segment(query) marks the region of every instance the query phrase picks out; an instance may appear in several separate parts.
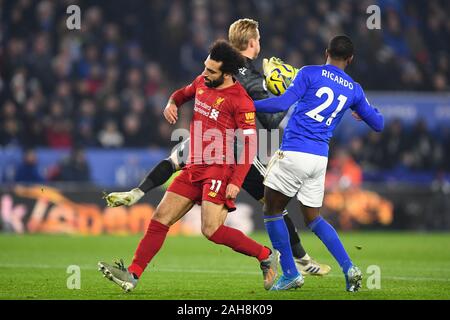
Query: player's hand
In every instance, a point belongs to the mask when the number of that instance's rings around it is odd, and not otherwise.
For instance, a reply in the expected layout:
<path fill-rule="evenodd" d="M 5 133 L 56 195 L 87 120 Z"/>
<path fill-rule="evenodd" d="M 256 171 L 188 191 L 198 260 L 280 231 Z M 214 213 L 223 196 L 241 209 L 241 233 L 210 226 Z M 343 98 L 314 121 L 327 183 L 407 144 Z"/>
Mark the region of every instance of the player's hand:
<path fill-rule="evenodd" d="M 237 186 L 233 184 L 228 184 L 226 191 L 226 198 L 228 199 L 232 199 L 232 200 L 236 199 L 237 196 L 240 191 L 240 188 Z"/>
<path fill-rule="evenodd" d="M 130 206 L 134 204 L 142 198 L 145 194 L 143 191 L 138 188 L 135 188 L 130 191 L 126 192 L 114 192 L 106 195 L 106 193 L 103 198 L 104 199 L 105 199 L 108 207 L 117 207 L 123 205 Z"/>
<path fill-rule="evenodd" d="M 175 124 L 178 119 L 178 109 L 176 105 L 174 103 L 168 102 L 163 112 L 165 119 L 171 124 Z"/>
<path fill-rule="evenodd" d="M 263 61 L 263 72 L 266 77 L 270 74 L 271 74 L 274 69 L 280 67 L 280 66 L 285 63 L 279 58 L 275 57 L 271 57 L 270 59 L 264 58 Z"/>
<path fill-rule="evenodd" d="M 353 118 L 357 120 L 358 121 L 362 121 L 362 119 L 358 114 L 358 112 L 357 114 L 354 110 L 352 113 Z"/>

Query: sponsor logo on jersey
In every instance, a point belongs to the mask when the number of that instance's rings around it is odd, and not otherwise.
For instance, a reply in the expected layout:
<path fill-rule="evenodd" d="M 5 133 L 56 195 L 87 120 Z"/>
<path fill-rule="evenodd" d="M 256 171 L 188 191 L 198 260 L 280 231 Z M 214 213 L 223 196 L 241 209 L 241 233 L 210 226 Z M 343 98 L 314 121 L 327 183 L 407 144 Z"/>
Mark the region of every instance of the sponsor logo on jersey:
<path fill-rule="evenodd" d="M 217 121 L 218 120 L 219 112 L 218 110 L 214 109 L 212 109 L 210 113 L 209 118 Z"/>
<path fill-rule="evenodd" d="M 245 122 L 249 124 L 253 124 L 255 121 L 255 112 L 248 112 L 246 113 L 245 114 Z"/>
<path fill-rule="evenodd" d="M 243 75 L 244 77 L 246 75 L 245 72 L 246 74 L 247 68 L 243 67 L 241 68 L 239 68 L 239 73 Z"/>
<path fill-rule="evenodd" d="M 200 113 L 200 114 L 209 118 L 217 121 L 220 112 L 216 109 L 219 109 L 221 104 L 225 101 L 225 98 L 220 97 L 216 99 L 216 100 L 212 107 L 206 103 L 202 101 L 200 101 L 197 97 L 195 100 L 194 108 L 194 112 Z"/>
<path fill-rule="evenodd" d="M 202 89 L 200 89 L 196 92 L 200 95 L 204 93 L 204 90 Z"/>
<path fill-rule="evenodd" d="M 225 98 L 219 97 L 215 102 L 212 107 L 218 109 L 220 106 L 225 100 Z"/>
<path fill-rule="evenodd" d="M 210 191 L 208 194 L 209 197 L 215 198 L 217 195 L 217 193 L 213 191 Z"/>

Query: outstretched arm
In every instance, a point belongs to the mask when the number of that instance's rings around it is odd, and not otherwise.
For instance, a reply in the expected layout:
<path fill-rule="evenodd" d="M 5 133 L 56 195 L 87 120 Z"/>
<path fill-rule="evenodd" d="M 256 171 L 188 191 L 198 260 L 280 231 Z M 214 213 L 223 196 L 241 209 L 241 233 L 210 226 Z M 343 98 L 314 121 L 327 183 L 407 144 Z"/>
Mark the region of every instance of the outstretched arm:
<path fill-rule="evenodd" d="M 285 112 L 271 113 L 257 112 L 256 115 L 257 118 L 265 130 L 266 129 L 270 130 L 274 129 L 277 129 L 282 121 L 286 115 L 288 111 L 283 111 Z"/>
<path fill-rule="evenodd" d="M 255 107 L 257 112 L 274 113 L 283 112 L 288 110 L 294 103 L 298 101 L 297 95 L 292 92 L 288 90 L 283 95 L 262 100 L 255 101 Z"/>
<path fill-rule="evenodd" d="M 255 107 L 257 112 L 261 112 L 274 113 L 286 111 L 294 104 L 298 101 L 302 99 L 308 85 L 309 80 L 303 69 L 300 69 L 297 75 L 294 80 L 288 88 L 283 95 L 263 100 L 255 101 Z"/>

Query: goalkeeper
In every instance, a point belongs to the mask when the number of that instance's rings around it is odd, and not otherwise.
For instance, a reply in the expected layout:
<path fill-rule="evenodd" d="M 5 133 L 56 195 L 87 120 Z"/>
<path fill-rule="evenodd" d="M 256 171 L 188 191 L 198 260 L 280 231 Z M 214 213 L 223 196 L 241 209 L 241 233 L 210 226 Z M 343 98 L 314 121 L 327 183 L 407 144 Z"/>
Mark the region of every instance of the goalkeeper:
<path fill-rule="evenodd" d="M 232 45 L 239 50 L 246 59 L 246 64 L 235 76 L 253 100 L 259 100 L 268 98 L 269 94 L 267 90 L 264 76 L 254 67 L 252 60 L 256 59 L 260 51 L 260 37 L 258 27 L 258 22 L 250 19 L 241 19 L 234 22 L 229 29 L 229 40 Z M 113 207 L 124 205 L 131 206 L 141 199 L 146 193 L 164 183 L 177 171 L 184 167 L 189 151 L 189 140 L 184 140 L 170 156 L 157 164 L 147 175 L 137 187 L 128 192 L 114 192 L 105 196 L 108 206 Z M 286 210 L 283 215 L 289 233 L 291 246 L 296 266 L 303 275 L 327 275 L 331 268 L 327 265 L 321 264 L 313 260 L 306 252 L 302 245 L 296 229 Z M 264 187 L 263 182 L 266 168 L 256 157 L 246 177 L 242 187 L 256 200 L 264 204 Z M 275 114 L 263 113 L 255 113 L 263 128 L 270 130 L 277 128 L 288 111 Z M 269 75 L 284 63 L 275 57 L 268 60 L 264 58 L 263 65 L 265 76 Z M 283 78 L 286 88 L 294 78 Z"/>

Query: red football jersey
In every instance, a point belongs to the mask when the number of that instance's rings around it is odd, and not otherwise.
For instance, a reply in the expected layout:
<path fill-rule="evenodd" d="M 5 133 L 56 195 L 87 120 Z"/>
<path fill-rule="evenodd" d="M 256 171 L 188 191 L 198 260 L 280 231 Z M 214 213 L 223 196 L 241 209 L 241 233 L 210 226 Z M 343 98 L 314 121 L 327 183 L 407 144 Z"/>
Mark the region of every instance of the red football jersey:
<path fill-rule="evenodd" d="M 234 166 L 234 172 L 229 183 L 241 186 L 256 153 L 256 134 L 255 111 L 254 103 L 240 83 L 236 81 L 232 86 L 222 89 L 210 88 L 205 85 L 204 77 L 200 75 L 189 85 L 176 91 L 172 97 L 178 107 L 184 103 L 195 98 L 193 117 L 190 126 L 190 152 L 188 166 L 199 165 L 234 163 L 234 139 L 236 130 L 241 128 L 239 136 L 244 142 L 244 149 L 241 157 Z"/>

